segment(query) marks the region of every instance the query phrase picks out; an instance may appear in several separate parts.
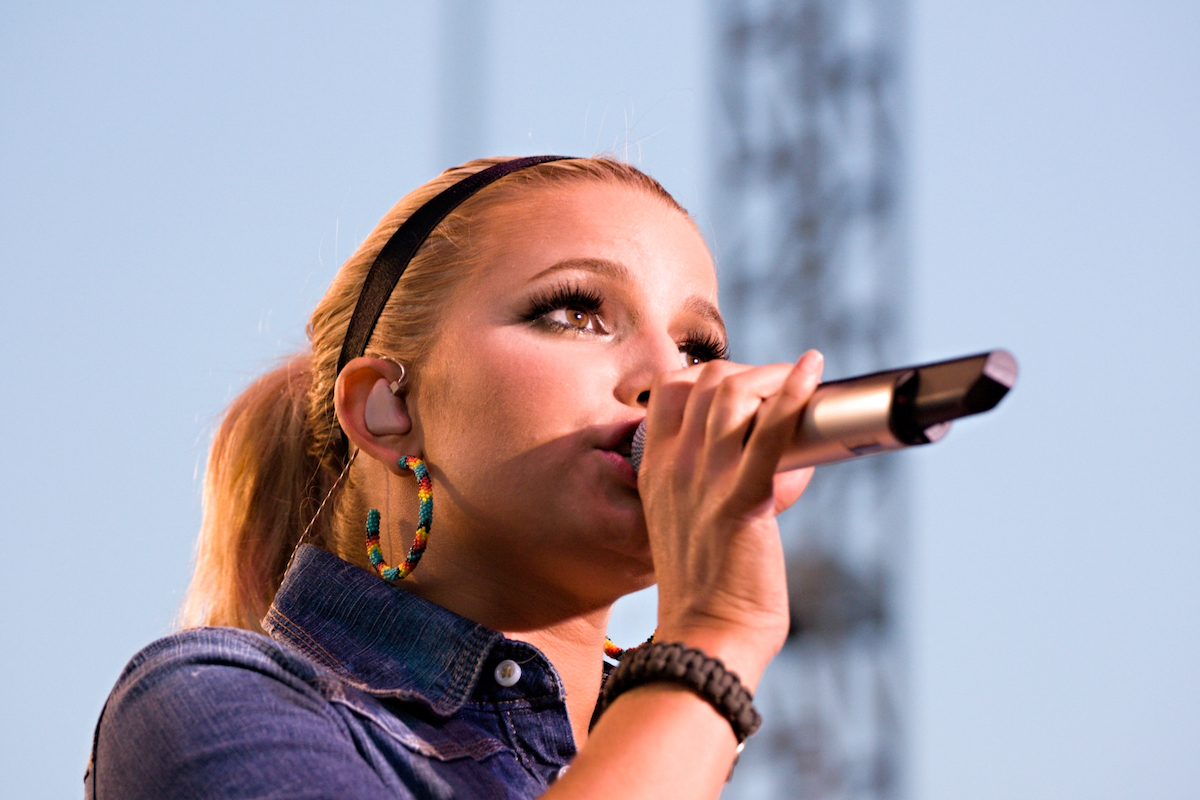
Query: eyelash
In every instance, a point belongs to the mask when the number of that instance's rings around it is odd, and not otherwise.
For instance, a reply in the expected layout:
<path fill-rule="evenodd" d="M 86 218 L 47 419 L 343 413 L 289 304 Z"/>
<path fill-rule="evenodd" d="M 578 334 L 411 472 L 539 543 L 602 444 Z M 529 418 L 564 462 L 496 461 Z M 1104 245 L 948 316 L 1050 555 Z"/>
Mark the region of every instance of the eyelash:
<path fill-rule="evenodd" d="M 598 322 L 605 298 L 595 289 L 574 284 L 561 284 L 533 297 L 522 318 L 526 321 L 557 331 L 574 330 L 573 326 L 568 326 L 548 318 L 549 314 L 559 309 L 571 309 L 585 312 L 593 316 Z M 687 354 L 698 363 L 728 359 L 728 346 L 723 340 L 708 332 L 693 332 L 688 334 L 679 346 L 681 353 Z"/>
<path fill-rule="evenodd" d="M 712 333 L 690 333 L 680 345 L 681 353 L 689 354 L 691 358 L 697 359 L 697 364 L 717 360 L 725 360 L 729 357 L 727 344 L 722 340 L 711 334 Z"/>
<path fill-rule="evenodd" d="M 522 316 L 525 321 L 532 322 L 556 330 L 564 330 L 572 328 L 547 318 L 549 314 L 560 309 L 572 309 L 586 312 L 598 319 L 603 305 L 603 297 L 597 290 L 572 284 L 561 284 L 532 298 L 526 311 Z"/>

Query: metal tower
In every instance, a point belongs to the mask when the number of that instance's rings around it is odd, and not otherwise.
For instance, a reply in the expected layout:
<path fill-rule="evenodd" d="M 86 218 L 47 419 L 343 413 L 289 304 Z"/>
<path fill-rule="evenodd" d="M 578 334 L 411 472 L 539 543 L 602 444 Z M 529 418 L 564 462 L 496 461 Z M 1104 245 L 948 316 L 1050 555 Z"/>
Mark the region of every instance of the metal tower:
<path fill-rule="evenodd" d="M 719 53 L 717 58 L 720 137 L 714 246 L 736 360 L 752 363 L 792 360 L 814 346 L 827 356 L 826 376 L 836 378 L 902 364 L 907 351 L 903 321 L 905 272 L 900 150 L 902 7 L 900 0 L 718 0 Z M 902 795 L 903 667 L 895 603 L 907 518 L 901 465 L 895 456 L 879 456 L 820 469 L 800 504 L 780 520 L 787 552 L 793 632 L 784 651 L 765 675 L 756 698 L 767 722 L 748 745 L 724 798 L 894 798 Z"/>

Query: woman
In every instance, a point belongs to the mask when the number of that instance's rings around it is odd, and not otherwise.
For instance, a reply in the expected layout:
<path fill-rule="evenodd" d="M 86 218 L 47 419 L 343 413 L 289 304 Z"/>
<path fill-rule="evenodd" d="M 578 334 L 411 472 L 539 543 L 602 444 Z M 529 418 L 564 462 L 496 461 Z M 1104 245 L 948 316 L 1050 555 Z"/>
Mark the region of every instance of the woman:
<path fill-rule="evenodd" d="M 98 722 L 87 786 L 91 797 L 666 797 L 716 797 L 744 738 L 754 727 L 749 695 L 786 636 L 788 617 L 782 554 L 775 517 L 799 497 L 812 471 L 774 474 L 782 444 L 819 379 L 822 357 L 809 352 L 796 364 L 754 368 L 728 363 L 713 262 L 693 221 L 656 182 L 633 168 L 607 159 L 478 160 L 444 173 L 397 203 L 339 272 L 308 325 L 311 349 L 252 385 L 229 409 L 214 442 L 206 475 L 204 522 L 182 632 L 149 646 L 126 667 Z M 660 590 L 656 640 L 617 667 L 599 712 L 607 618 L 614 600 L 657 581 Z M 638 473 L 627 463 L 635 428 L 646 419 L 646 456 Z"/>

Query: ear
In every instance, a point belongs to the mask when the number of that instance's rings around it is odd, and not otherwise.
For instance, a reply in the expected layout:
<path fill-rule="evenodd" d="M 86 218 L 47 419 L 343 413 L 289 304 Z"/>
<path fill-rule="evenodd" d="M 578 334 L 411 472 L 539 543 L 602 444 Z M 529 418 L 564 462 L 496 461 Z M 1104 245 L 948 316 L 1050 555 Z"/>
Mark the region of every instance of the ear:
<path fill-rule="evenodd" d="M 365 453 L 384 464 L 391 471 L 398 474 L 402 471 L 397 463 L 403 455 L 421 455 L 421 448 L 413 432 L 414 428 L 403 389 L 398 395 L 393 395 L 390 385 L 402 376 L 401 368 L 391 361 L 368 357 L 359 357 L 350 361 L 339 374 L 335 386 L 334 401 L 337 420 L 352 443 Z"/>

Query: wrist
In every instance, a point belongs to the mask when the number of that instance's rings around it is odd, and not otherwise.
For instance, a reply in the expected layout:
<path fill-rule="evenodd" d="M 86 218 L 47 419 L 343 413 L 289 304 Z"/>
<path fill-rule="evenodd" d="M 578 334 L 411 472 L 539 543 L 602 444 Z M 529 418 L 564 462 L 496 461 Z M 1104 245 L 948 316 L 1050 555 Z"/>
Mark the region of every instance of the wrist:
<path fill-rule="evenodd" d="M 676 642 L 701 651 L 706 655 L 722 662 L 727 670 L 735 675 L 746 689 L 753 695 L 767 665 L 780 649 L 782 642 L 777 645 L 753 640 L 744 630 L 736 633 L 709 628 L 664 628 L 660 627 L 655 636 L 656 641 L 667 642 Z"/>
<path fill-rule="evenodd" d="M 734 592 L 712 587 L 706 592 L 693 587 L 687 593 L 660 586 L 657 640 L 680 642 L 721 660 L 738 675 L 744 685 L 754 692 L 767 665 L 780 651 L 786 639 L 790 622 L 785 589 L 778 598 L 766 588 L 760 590 L 748 601 L 749 590 Z"/>
<path fill-rule="evenodd" d="M 721 660 L 681 643 L 656 641 L 627 652 L 605 683 L 601 697 L 600 714 L 604 713 L 617 697 L 628 691 L 650 683 L 673 683 L 687 688 L 706 702 L 729 723 L 740 745 L 760 727 L 762 719 L 752 702 L 752 694 L 740 680 Z"/>

